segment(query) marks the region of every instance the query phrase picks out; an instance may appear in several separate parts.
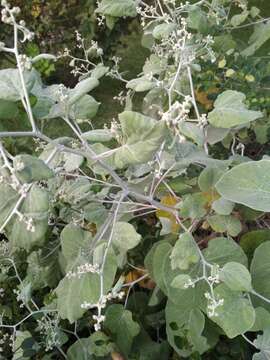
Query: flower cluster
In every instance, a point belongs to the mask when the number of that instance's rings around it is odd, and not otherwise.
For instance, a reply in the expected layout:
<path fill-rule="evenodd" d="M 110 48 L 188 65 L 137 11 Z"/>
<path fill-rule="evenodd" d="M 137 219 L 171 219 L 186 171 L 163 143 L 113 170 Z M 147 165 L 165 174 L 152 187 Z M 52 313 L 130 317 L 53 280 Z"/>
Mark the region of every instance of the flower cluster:
<path fill-rule="evenodd" d="M 68 279 L 71 279 L 76 277 L 79 278 L 83 275 L 88 273 L 99 274 L 100 274 L 100 269 L 98 264 L 94 264 L 86 263 L 82 265 L 79 265 L 74 272 L 73 271 L 69 271 L 66 275 Z"/>

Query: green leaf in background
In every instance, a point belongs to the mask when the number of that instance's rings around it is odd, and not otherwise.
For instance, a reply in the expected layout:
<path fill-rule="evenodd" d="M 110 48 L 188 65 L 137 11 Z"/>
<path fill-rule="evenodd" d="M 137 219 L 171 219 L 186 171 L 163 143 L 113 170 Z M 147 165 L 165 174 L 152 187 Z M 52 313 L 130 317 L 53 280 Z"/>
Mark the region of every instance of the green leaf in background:
<path fill-rule="evenodd" d="M 175 30 L 176 26 L 174 23 L 164 23 L 156 26 L 153 31 L 153 37 L 156 39 L 161 40 L 161 39 L 169 37 L 171 33 Z"/>
<path fill-rule="evenodd" d="M 247 255 L 249 259 L 251 259 L 256 248 L 261 244 L 266 241 L 270 241 L 270 230 L 268 229 L 258 229 L 260 230 L 256 230 L 250 231 L 246 233 L 241 237 L 240 241 L 240 245 Z"/>
<path fill-rule="evenodd" d="M 70 360 L 94 360 L 91 354 L 90 349 L 90 339 L 88 338 L 81 338 L 78 340 L 70 346 L 67 352 L 67 359 Z"/>
<path fill-rule="evenodd" d="M 212 215 L 207 218 L 207 220 L 212 229 L 217 232 L 222 233 L 227 233 L 231 236 L 236 236 L 241 232 L 242 226 L 240 220 L 233 216 L 229 215 Z"/>
<path fill-rule="evenodd" d="M 220 178 L 224 173 L 224 169 L 222 168 L 208 167 L 206 167 L 200 174 L 198 178 L 198 184 L 200 188 L 201 191 L 206 192 L 210 190 L 215 187 L 215 185 Z"/>
<path fill-rule="evenodd" d="M 54 176 L 54 172 L 46 165 L 44 161 L 33 156 L 26 154 L 22 154 L 24 155 L 19 155 L 14 158 L 13 166 L 16 171 L 16 175 L 19 179 L 21 181 L 26 183 L 30 183 L 35 181 L 48 180 Z"/>
<path fill-rule="evenodd" d="M 206 215 L 207 211 L 206 210 L 207 200 L 203 193 L 192 193 L 194 194 L 189 194 L 184 197 L 183 201 L 180 205 L 180 213 L 182 217 L 194 219 L 201 218 Z"/>
<path fill-rule="evenodd" d="M 255 250 L 250 269 L 252 280 L 253 287 L 255 291 L 267 298 L 270 299 L 270 285 L 269 281 L 270 271 L 270 242 L 266 241 L 268 242 L 263 243 Z M 261 306 L 269 310 L 270 308 L 269 304 L 263 300 L 256 297 L 254 297 L 254 302 L 257 306 Z"/>
<path fill-rule="evenodd" d="M 247 266 L 248 262 L 245 254 L 241 247 L 233 240 L 229 238 L 220 237 L 212 239 L 208 242 L 208 247 L 203 250 L 203 254 L 206 259 L 209 263 L 217 264 L 222 267 L 228 262 L 232 261 L 240 263 Z"/>
<path fill-rule="evenodd" d="M 128 16 L 131 17 L 135 17 L 137 14 L 136 6 L 136 2 L 133 0 L 102 0 L 98 5 L 96 12 L 101 14 L 105 16 L 118 17 L 124 17 Z"/>
<path fill-rule="evenodd" d="M 251 275 L 250 274 L 246 267 L 239 263 L 235 262 L 229 262 L 224 265 L 224 267 L 220 270 L 219 277 L 220 275 L 220 280 L 224 282 L 231 290 L 236 291 L 252 291 L 251 279 Z"/>
<path fill-rule="evenodd" d="M 198 250 L 196 246 L 195 241 L 193 237 L 190 233 L 187 233 L 180 235 L 179 238 L 174 246 L 170 257 L 171 259 L 171 265 L 173 270 L 177 268 L 178 268 L 182 270 L 186 270 L 191 266 L 189 265 L 195 264 L 199 261 L 200 257 Z"/>
<path fill-rule="evenodd" d="M 248 109 L 244 102 L 246 97 L 243 93 L 231 90 L 227 90 L 220 94 L 214 104 L 214 109 L 208 115 L 208 119 L 209 123 L 215 127 L 225 129 L 230 128 L 241 125 L 246 124 L 259 118 L 263 116 L 261 112 L 257 111 L 249 110 Z"/>
<path fill-rule="evenodd" d="M 253 209 L 267 212 L 270 211 L 270 160 L 261 160 L 256 162 L 247 162 L 236 166 L 222 176 L 220 180 L 217 182 L 216 187 L 217 191 L 226 199 L 238 203 L 245 205 Z"/>
<path fill-rule="evenodd" d="M 235 205 L 234 203 L 221 197 L 213 202 L 212 205 L 212 209 L 219 215 L 230 215 Z"/>
<path fill-rule="evenodd" d="M 216 309 L 217 315 L 212 317 L 211 316 L 211 320 L 218 324 L 225 332 L 229 338 L 233 338 L 248 331 L 253 325 L 255 321 L 255 311 L 252 305 L 248 299 L 240 292 L 230 290 L 225 284 L 221 284 L 216 287 L 214 291 L 215 295 L 218 299 L 223 299 L 223 304 Z"/>
<path fill-rule="evenodd" d="M 137 322 L 133 321 L 132 314 L 129 310 L 125 310 L 123 306 L 119 304 L 113 304 L 108 307 L 105 314 L 106 318 L 104 325 L 106 329 L 107 329 L 111 332 L 114 339 L 121 352 L 127 356 L 129 354 L 134 338 L 138 335 L 140 331 L 140 327 Z"/>
<path fill-rule="evenodd" d="M 244 56 L 252 56 L 261 46 L 265 44 L 265 42 L 269 40 L 270 36 L 270 21 L 265 21 L 264 23 L 256 24 L 254 32 L 251 36 L 248 42 L 249 46 L 244 50 L 240 53 Z"/>
<path fill-rule="evenodd" d="M 113 243 L 116 247 L 125 251 L 127 251 L 135 247 L 139 244 L 141 239 L 141 235 L 137 233 L 133 225 L 130 224 L 126 222 L 116 222 L 113 235 Z"/>

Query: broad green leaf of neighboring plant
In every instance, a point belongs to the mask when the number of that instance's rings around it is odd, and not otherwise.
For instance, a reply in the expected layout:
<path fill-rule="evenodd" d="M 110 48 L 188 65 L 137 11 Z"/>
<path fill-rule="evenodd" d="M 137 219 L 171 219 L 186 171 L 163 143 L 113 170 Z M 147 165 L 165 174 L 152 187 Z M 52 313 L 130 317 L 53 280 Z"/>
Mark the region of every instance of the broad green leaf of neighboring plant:
<path fill-rule="evenodd" d="M 268 242 L 263 243 L 255 250 L 253 258 L 251 264 L 250 270 L 252 278 L 252 282 L 254 290 L 268 299 L 270 299 L 270 286 L 269 282 L 270 272 L 270 242 L 266 241 Z M 254 297 L 254 303 L 258 306 L 263 306 L 269 310 L 270 308 L 269 304 L 263 300 L 256 297 Z"/>
<path fill-rule="evenodd" d="M 96 12 L 101 14 L 105 16 L 118 17 L 135 17 L 137 14 L 136 6 L 136 2 L 133 0 L 102 0 L 102 1 L 98 3 L 98 7 L 96 11 Z"/>
<path fill-rule="evenodd" d="M 207 218 L 207 220 L 211 227 L 215 232 L 223 233 L 227 233 L 231 236 L 236 236 L 241 232 L 242 226 L 240 220 L 233 216 L 229 215 L 212 215 Z"/>
<path fill-rule="evenodd" d="M 24 221 L 19 221 L 17 216 L 13 217 L 7 228 L 8 237 L 11 242 L 14 249 L 17 248 L 26 249 L 24 250 L 29 251 L 35 246 L 42 246 L 46 240 L 46 233 L 48 229 L 49 196 L 48 192 L 36 185 L 33 185 L 30 190 L 23 202 L 19 210 L 28 221 L 31 217 L 33 220 L 33 231 L 27 229 L 27 226 Z"/>
<path fill-rule="evenodd" d="M 16 69 L 4 69 L 0 71 L 0 99 L 10 101 L 18 101 L 22 99 L 23 95 L 23 91 L 19 74 L 19 71 Z M 36 75 L 35 71 L 25 71 L 23 76 L 24 76 L 25 85 L 27 90 L 30 91 L 34 84 L 36 79 Z"/>
<path fill-rule="evenodd" d="M 89 249 L 92 241 L 92 237 L 91 233 L 82 229 L 79 225 L 69 224 L 62 231 L 60 236 L 61 242 L 62 252 L 65 259 L 68 265 L 73 264 L 78 255 L 83 253 L 83 251 Z"/>
<path fill-rule="evenodd" d="M 20 181 L 27 183 L 30 183 L 36 181 L 47 180 L 54 176 L 54 172 L 46 165 L 44 161 L 33 156 L 26 154 L 22 154 L 24 155 L 19 155 L 15 157 L 13 163 L 16 174 Z"/>
<path fill-rule="evenodd" d="M 208 119 L 209 123 L 215 127 L 220 128 L 230 128 L 245 124 L 255 120 L 263 116 L 261 112 L 257 111 L 249 110 L 248 109 L 244 102 L 246 97 L 243 93 L 231 90 L 227 90 L 218 96 L 218 97 L 214 104 L 214 109 L 208 115 Z"/>
<path fill-rule="evenodd" d="M 122 130 L 124 139 L 122 146 L 116 149 L 111 157 L 110 157 L 117 168 L 122 168 L 129 165 L 144 163 L 150 161 L 155 153 L 161 145 L 166 133 L 166 127 L 165 122 L 155 120 L 138 113 L 130 111 L 125 111 L 119 115 Z"/>
<path fill-rule="evenodd" d="M 219 274 L 220 280 L 226 284 L 232 291 L 252 291 L 251 278 L 251 276 L 249 272 L 246 267 L 239 263 L 235 262 L 229 262 L 220 270 Z"/>
<path fill-rule="evenodd" d="M 215 295 L 218 299 L 223 299 L 224 303 L 216 309 L 216 316 L 212 316 L 211 320 L 218 324 L 225 332 L 229 338 L 233 338 L 248 331 L 250 329 L 251 329 L 255 321 L 255 311 L 252 305 L 248 299 L 240 292 L 229 290 L 231 289 L 224 284 L 221 284 L 216 287 L 214 291 Z"/>
<path fill-rule="evenodd" d="M 114 229 L 113 238 L 113 244 L 119 249 L 123 249 L 121 250 L 127 251 L 135 247 L 139 244 L 141 239 L 141 235 L 137 233 L 133 225 L 130 224 L 126 222 L 118 221 L 120 222 L 116 222 Z"/>
<path fill-rule="evenodd" d="M 217 264 L 222 267 L 228 262 L 232 261 L 237 262 L 246 266 L 248 262 L 245 254 L 241 247 L 233 240 L 230 238 L 218 237 L 220 238 L 211 239 L 208 243 L 208 247 L 202 251 L 205 258 L 208 262 L 213 264 Z"/>
<path fill-rule="evenodd" d="M 110 331 L 115 342 L 119 348 L 122 353 L 127 357 L 129 353 L 134 339 L 140 332 L 140 327 L 137 322 L 134 321 L 132 317 L 132 313 L 124 308 L 123 305 L 117 304 L 113 304 L 108 307 L 105 314 L 106 317 L 104 325 L 106 329 Z"/>
<path fill-rule="evenodd" d="M 99 300 L 100 294 L 100 278 L 98 274 L 94 273 L 86 273 L 80 276 L 64 277 L 60 282 L 56 289 L 57 299 L 57 309 L 59 310 L 59 314 L 62 319 L 68 319 L 70 323 L 72 323 L 81 318 L 86 311 L 86 310 L 80 307 L 84 302 L 94 304 Z M 103 292 L 106 293 L 110 290 L 114 280 L 117 266 L 115 257 L 111 252 L 107 257 L 105 264 L 103 275 L 104 281 L 104 288 Z M 79 258 L 79 260 L 74 263 L 73 271 L 76 272 L 77 266 L 85 264 L 87 262 L 83 258 Z"/>
<path fill-rule="evenodd" d="M 226 199 L 249 207 L 253 209 L 267 212 L 270 211 L 270 160 L 262 160 L 255 162 L 247 162 L 236 166 L 222 176 L 220 180 L 217 182 L 216 187 L 217 191 Z"/>
<path fill-rule="evenodd" d="M 177 268 L 181 269 L 182 270 L 186 270 L 191 266 L 189 265 L 195 264 L 199 261 L 200 257 L 195 241 L 193 237 L 190 233 L 186 233 L 181 235 L 180 234 L 179 238 L 174 246 L 174 247 L 170 256 L 171 260 L 171 265 L 173 270 Z"/>

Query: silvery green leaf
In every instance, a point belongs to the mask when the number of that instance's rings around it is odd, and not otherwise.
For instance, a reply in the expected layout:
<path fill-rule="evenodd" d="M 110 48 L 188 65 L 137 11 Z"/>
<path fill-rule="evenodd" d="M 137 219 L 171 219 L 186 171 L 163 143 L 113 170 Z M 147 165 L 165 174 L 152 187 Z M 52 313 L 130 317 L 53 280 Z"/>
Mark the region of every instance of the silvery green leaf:
<path fill-rule="evenodd" d="M 225 283 L 232 291 L 252 291 L 251 278 L 251 276 L 249 272 L 245 266 L 239 263 L 235 262 L 227 262 L 221 270 L 220 268 L 219 276 L 221 281 Z"/>
<path fill-rule="evenodd" d="M 120 350 L 127 356 L 131 348 L 134 338 L 138 335 L 140 331 L 140 327 L 138 323 L 133 320 L 131 311 L 124 309 L 123 305 L 117 304 L 113 304 L 108 307 L 105 314 L 106 317 L 104 325 L 112 334 L 115 341 Z"/>
<path fill-rule="evenodd" d="M 108 142 L 113 139 L 113 135 L 111 131 L 107 129 L 98 129 L 94 130 L 91 130 L 82 134 L 82 137 L 86 140 L 87 140 L 91 142 Z"/>
<path fill-rule="evenodd" d="M 100 103 L 95 100 L 92 96 L 88 95 L 84 95 L 84 96 L 77 100 L 74 104 L 70 109 L 69 112 L 69 116 L 74 119 L 78 121 L 80 120 L 84 120 L 91 119 L 96 115 L 100 105 Z"/>
<path fill-rule="evenodd" d="M 176 29 L 176 25 L 173 23 L 163 23 L 156 26 L 153 31 L 153 37 L 156 39 L 161 40 L 161 39 L 169 37 L 172 32 Z"/>
<path fill-rule="evenodd" d="M 230 128 L 248 123 L 262 117 L 262 113 L 259 111 L 248 110 L 248 109 L 244 102 L 246 97 L 243 93 L 231 90 L 227 90 L 220 94 L 216 100 L 214 104 L 214 109 L 208 115 L 208 120 L 211 125 L 218 128 Z"/>
<path fill-rule="evenodd" d="M 213 202 L 212 204 L 212 208 L 217 214 L 222 215 L 230 215 L 235 205 L 236 204 L 232 202 L 221 197 Z"/>
<path fill-rule="evenodd" d="M 71 106 L 92 90 L 99 85 L 99 81 L 94 77 L 89 77 L 79 82 L 75 87 L 75 88 L 70 90 L 69 93 L 69 105 Z"/>
<path fill-rule="evenodd" d="M 228 233 L 228 235 L 232 236 L 236 236 L 241 232 L 242 228 L 242 227 L 241 223 L 239 219 L 233 216 L 229 215 L 212 215 L 207 218 L 207 220 L 210 225 L 215 232 L 224 233 Z"/>
<path fill-rule="evenodd" d="M 223 305 L 218 306 L 215 311 L 216 315 L 210 317 L 212 321 L 213 321 L 221 327 L 229 338 L 233 338 L 246 332 L 251 329 L 255 321 L 255 311 L 250 301 L 244 296 L 242 292 L 233 291 L 228 288 L 225 284 L 221 284 L 216 287 L 214 291 L 216 298 L 223 299 Z"/>
<path fill-rule="evenodd" d="M 170 256 L 171 260 L 171 265 L 173 270 L 177 268 L 181 269 L 182 270 L 187 270 L 192 264 L 196 264 L 200 260 L 200 256 L 194 239 L 190 233 L 185 233 L 181 235 L 180 234 L 179 238 L 174 246 L 174 247 Z"/>
<path fill-rule="evenodd" d="M 127 89 L 131 89 L 135 91 L 136 92 L 143 92 L 151 90 L 155 85 L 153 81 L 149 80 L 146 76 L 142 76 L 142 77 L 130 80 L 126 85 Z"/>
<path fill-rule="evenodd" d="M 242 204 L 256 210 L 270 212 L 270 160 L 261 160 L 259 161 L 250 161 L 236 166 L 229 171 L 225 173 L 217 183 L 216 186 L 217 191 L 226 199 L 234 202 Z"/>
<path fill-rule="evenodd" d="M 249 46 L 244 50 L 240 53 L 244 56 L 252 56 L 261 46 L 265 44 L 265 42 L 269 40 L 270 36 L 270 21 L 266 21 L 257 25 L 256 24 L 255 29 L 248 42 Z"/>
<path fill-rule="evenodd" d="M 105 16 L 118 17 L 135 17 L 137 14 L 136 6 L 136 2 L 133 0 L 102 0 L 102 1 L 98 3 L 98 7 L 96 11 L 96 12 L 101 14 Z"/>
<path fill-rule="evenodd" d="M 189 275 L 185 274 L 180 274 L 175 277 L 171 283 L 171 286 L 175 288 L 184 289 L 186 289 L 186 284 L 190 282 L 188 281 L 191 281 L 191 277 Z"/>
<path fill-rule="evenodd" d="M 10 101 L 17 101 L 21 100 L 24 96 L 21 82 L 19 72 L 17 69 L 4 69 L 0 71 L 0 99 Z M 26 87 L 26 89 L 30 92 L 36 80 L 36 71 L 25 71 L 23 75 Z"/>
<path fill-rule="evenodd" d="M 118 221 L 120 222 L 116 222 L 114 229 L 113 236 L 113 244 L 118 248 L 127 251 L 135 247 L 139 244 L 141 239 L 141 235 L 137 233 L 133 225 L 130 224 L 126 222 Z"/>
<path fill-rule="evenodd" d="M 54 176 L 54 172 L 48 167 L 43 160 L 27 154 L 23 154 L 15 157 L 13 162 L 14 168 L 16 171 L 16 175 L 19 179 L 21 181 L 26 183 L 30 183 L 35 181 L 48 180 Z"/>
<path fill-rule="evenodd" d="M 249 15 L 249 11 L 245 10 L 243 11 L 242 12 L 242 13 L 234 15 L 233 17 L 232 15 L 231 22 L 232 26 L 235 27 L 239 26 L 241 24 L 246 20 Z"/>
<path fill-rule="evenodd" d="M 129 165 L 144 163 L 151 160 L 154 154 L 159 148 L 166 134 L 166 124 L 162 121 L 158 121 L 135 112 L 129 111 L 125 111 L 119 115 L 122 130 L 124 138 L 122 146 L 115 150 L 115 151 L 110 158 L 117 168 L 122 168 Z"/>

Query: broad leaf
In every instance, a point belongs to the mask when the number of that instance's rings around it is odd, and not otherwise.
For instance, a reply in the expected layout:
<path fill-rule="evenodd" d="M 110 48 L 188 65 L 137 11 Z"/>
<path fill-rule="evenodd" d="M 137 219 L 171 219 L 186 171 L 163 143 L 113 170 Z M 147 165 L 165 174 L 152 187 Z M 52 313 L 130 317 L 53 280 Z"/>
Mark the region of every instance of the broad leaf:
<path fill-rule="evenodd" d="M 21 155 L 15 156 L 13 164 L 16 171 L 16 174 L 20 181 L 27 183 L 30 183 L 36 181 L 47 180 L 54 176 L 54 172 L 46 165 L 44 161 L 33 156 L 25 154 Z"/>
<path fill-rule="evenodd" d="M 249 272 L 246 267 L 239 263 L 235 262 L 229 262 L 220 270 L 219 277 L 220 275 L 220 280 L 224 282 L 231 290 L 236 291 L 252 291 L 251 278 L 251 276 Z"/>
<path fill-rule="evenodd" d="M 10 101 L 16 101 L 20 100 L 24 97 L 23 92 L 22 86 L 18 69 L 5 69 L 0 71 L 0 99 Z M 29 92 L 32 88 L 36 79 L 36 74 L 33 70 L 32 72 L 26 71 L 24 74 L 24 79 L 27 91 L 28 90 Z"/>
<path fill-rule="evenodd" d="M 212 317 L 211 316 L 211 320 L 218 324 L 225 332 L 229 338 L 233 338 L 248 331 L 253 325 L 255 321 L 255 311 L 250 302 L 241 292 L 231 291 L 225 284 L 221 284 L 216 287 L 214 291 L 215 295 L 218 299 L 223 299 L 223 305 L 217 307 L 216 311 L 217 315 Z"/>
<path fill-rule="evenodd" d="M 172 268 L 173 270 L 177 268 L 178 268 L 182 270 L 186 270 L 191 266 L 189 265 L 196 264 L 199 260 L 200 258 L 198 250 L 194 239 L 190 233 L 181 234 L 173 249 L 170 258 L 171 258 L 171 262 Z"/>
<path fill-rule="evenodd" d="M 208 114 L 208 120 L 210 124 L 216 127 L 221 128 L 230 128 L 241 125 L 246 124 L 259 118 L 263 116 L 261 112 L 257 111 L 248 110 L 244 102 L 246 97 L 243 93 L 231 90 L 227 90 L 218 96 L 218 97 L 214 104 L 214 110 Z"/>
<path fill-rule="evenodd" d="M 231 236 L 236 236 L 241 232 L 242 226 L 240 220 L 233 216 L 229 215 L 214 215 L 208 217 L 207 220 L 211 227 L 215 232 L 223 233 L 227 233 Z"/>
<path fill-rule="evenodd" d="M 124 17 L 128 16 L 130 17 L 134 17 L 137 15 L 136 4 L 134 0 L 102 0 L 98 5 L 96 12 L 101 14 L 105 16 L 118 17 Z"/>
<path fill-rule="evenodd" d="M 270 270 L 270 242 L 263 243 L 255 250 L 253 260 L 252 259 L 250 270 L 252 278 L 252 282 L 254 290 L 268 299 L 270 299 L 270 286 L 269 282 Z M 269 311 L 270 307 L 269 304 L 263 300 L 256 297 L 255 296 L 254 301 L 257 306 L 261 306 L 266 307 Z"/>
<path fill-rule="evenodd" d="M 157 121 L 153 119 L 132 111 L 126 111 L 119 115 L 124 138 L 124 142 L 122 146 L 115 150 L 114 154 L 112 156 L 113 162 L 117 168 L 122 168 L 128 165 L 144 163 L 151 160 L 156 151 L 159 149 L 166 133 L 166 126 L 164 121 Z"/>
<path fill-rule="evenodd" d="M 217 190 L 225 199 L 248 206 L 253 209 L 267 212 L 270 211 L 270 160 L 261 160 L 256 162 L 247 162 L 236 166 L 222 176 L 216 185 Z"/>
<path fill-rule="evenodd" d="M 137 233 L 134 227 L 130 224 L 126 222 L 116 222 L 113 235 L 113 244 L 118 248 L 127 251 L 135 247 L 139 244 L 141 239 L 141 235 Z"/>
<path fill-rule="evenodd" d="M 19 210 L 22 213 L 26 220 L 33 219 L 33 231 L 27 229 L 27 226 L 24 221 L 19 221 L 17 216 L 13 217 L 13 219 L 8 226 L 8 236 L 14 248 L 21 248 L 29 251 L 35 246 L 42 246 L 46 240 L 46 235 L 48 228 L 49 197 L 48 192 L 36 185 L 33 185 L 25 199 L 22 204 Z"/>
<path fill-rule="evenodd" d="M 127 356 L 131 348 L 134 338 L 139 334 L 140 328 L 137 322 L 132 319 L 132 313 L 129 311 L 124 309 L 122 305 L 118 304 L 114 304 L 109 306 L 105 313 L 106 318 L 104 326 L 111 332 L 116 343 L 121 351 Z"/>

